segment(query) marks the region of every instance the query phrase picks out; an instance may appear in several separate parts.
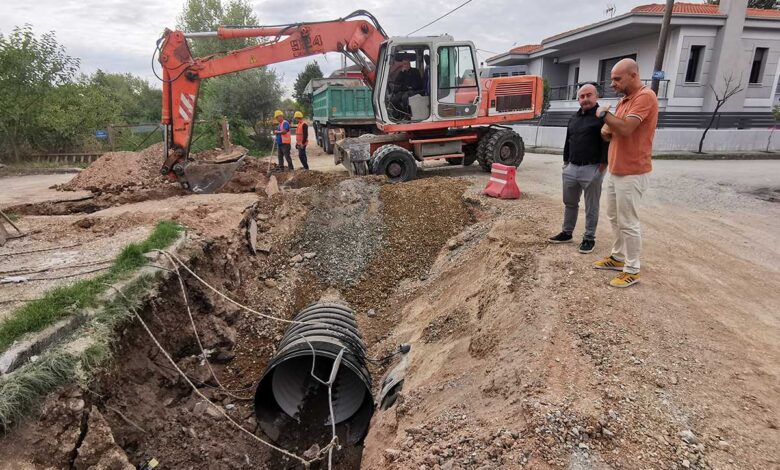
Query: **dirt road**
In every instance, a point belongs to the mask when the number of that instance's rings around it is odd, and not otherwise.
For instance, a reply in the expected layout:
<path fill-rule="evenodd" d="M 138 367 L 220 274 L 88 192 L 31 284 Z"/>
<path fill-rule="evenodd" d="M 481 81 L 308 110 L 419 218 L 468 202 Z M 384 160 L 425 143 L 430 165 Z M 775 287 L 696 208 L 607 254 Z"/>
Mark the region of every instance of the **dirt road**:
<path fill-rule="evenodd" d="M 0 208 L 25 203 L 32 203 L 55 199 L 75 199 L 89 195 L 89 192 L 76 192 L 62 193 L 50 188 L 51 186 L 65 183 L 74 177 L 74 173 L 65 173 L 61 174 L 35 175 L 4 177 L 0 178 Z"/>
<path fill-rule="evenodd" d="M 439 467 L 492 468 L 486 461 L 504 468 L 755 468 L 780 468 L 778 409 L 780 405 L 780 292 L 780 249 L 777 244 L 780 227 L 780 205 L 764 200 L 780 187 L 780 162 L 654 162 L 656 170 L 641 214 L 644 237 L 642 284 L 623 292 L 605 286 L 612 274 L 591 269 L 594 260 L 609 253 L 610 233 L 603 206 L 596 253 L 579 255 L 575 245 L 546 245 L 545 238 L 561 230 L 560 156 L 527 155 L 517 178 L 525 195 L 519 202 L 488 201 L 484 208 L 497 216 L 487 237 L 472 250 L 440 258 L 441 276 L 403 306 L 396 341 L 411 341 L 416 350 L 405 386 L 403 406 L 394 414 L 381 413 L 368 439 L 364 468 L 379 468 L 393 461 L 394 468 Z M 454 170 L 476 181 L 475 187 L 484 187 L 487 177 L 473 167 Z M 422 334 L 441 324 L 454 325 L 446 335 L 431 340 Z M 431 165 L 425 175 L 454 173 L 444 165 Z M 583 214 L 574 237 L 581 236 Z"/>

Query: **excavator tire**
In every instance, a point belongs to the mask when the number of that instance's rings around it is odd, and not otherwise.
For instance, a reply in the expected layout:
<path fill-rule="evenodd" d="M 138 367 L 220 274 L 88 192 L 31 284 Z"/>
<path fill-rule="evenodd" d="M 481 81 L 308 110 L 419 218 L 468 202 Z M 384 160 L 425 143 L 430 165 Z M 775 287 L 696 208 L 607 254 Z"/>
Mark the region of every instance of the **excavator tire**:
<path fill-rule="evenodd" d="M 479 163 L 483 171 L 490 172 L 491 168 L 492 161 L 489 161 L 487 157 L 487 143 L 490 139 L 498 130 L 491 130 L 490 130 L 482 136 L 478 142 L 476 152 L 476 159 Z"/>
<path fill-rule="evenodd" d="M 477 159 L 477 144 L 468 144 L 463 147 L 464 156 L 463 161 L 463 166 L 469 166 L 473 164 Z"/>
<path fill-rule="evenodd" d="M 480 163 L 484 170 L 489 171 L 493 163 L 498 163 L 510 166 L 518 167 L 522 162 L 524 155 L 524 144 L 522 138 L 515 131 L 508 129 L 501 129 L 489 135 L 485 142 Z"/>
<path fill-rule="evenodd" d="M 416 178 L 417 168 L 416 162 L 411 152 L 399 146 L 392 144 L 387 144 L 378 148 L 373 155 L 371 167 L 375 175 L 384 175 L 391 183 L 411 181 Z"/>

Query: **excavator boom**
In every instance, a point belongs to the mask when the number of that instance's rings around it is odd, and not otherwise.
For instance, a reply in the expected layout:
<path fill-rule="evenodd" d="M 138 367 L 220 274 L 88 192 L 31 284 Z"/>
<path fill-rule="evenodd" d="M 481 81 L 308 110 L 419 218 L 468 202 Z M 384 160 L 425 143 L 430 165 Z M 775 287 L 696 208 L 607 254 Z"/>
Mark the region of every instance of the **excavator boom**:
<path fill-rule="evenodd" d="M 367 81 L 372 84 L 375 78 L 375 67 L 380 46 L 387 37 L 377 22 L 354 18 L 364 15 L 373 20 L 369 12 L 358 11 L 344 18 L 325 22 L 301 23 L 281 26 L 246 28 L 230 28 L 220 27 L 218 31 L 189 33 L 167 30 L 158 42 L 159 58 L 163 71 L 162 123 L 165 131 L 165 162 L 160 171 L 172 180 L 178 180 L 184 187 L 197 192 L 213 192 L 233 175 L 220 164 L 199 164 L 189 161 L 190 147 L 201 81 L 208 78 L 327 52 L 341 52 L 361 64 Z M 225 53 L 198 58 L 192 56 L 187 38 L 217 37 L 221 39 L 250 38 L 264 38 L 269 39 L 257 45 Z M 196 185 L 190 179 L 196 175 L 198 180 Z M 211 175 L 207 165 L 212 165 Z M 196 170 L 193 165 L 202 167 Z"/>

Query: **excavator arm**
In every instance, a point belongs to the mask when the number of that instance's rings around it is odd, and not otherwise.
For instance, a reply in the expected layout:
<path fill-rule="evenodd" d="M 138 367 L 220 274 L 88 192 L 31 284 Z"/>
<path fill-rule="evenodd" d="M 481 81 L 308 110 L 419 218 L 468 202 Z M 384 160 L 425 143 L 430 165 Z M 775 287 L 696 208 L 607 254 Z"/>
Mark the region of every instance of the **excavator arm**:
<path fill-rule="evenodd" d="M 380 46 L 387 36 L 371 14 L 363 11 L 357 11 L 344 18 L 331 21 L 251 28 L 230 28 L 220 27 L 217 32 L 188 33 L 166 30 L 158 42 L 159 60 L 163 70 L 162 123 L 165 135 L 165 162 L 160 171 L 174 181 L 179 181 L 185 188 L 198 192 L 211 192 L 229 179 L 232 172 L 220 167 L 213 172 L 213 181 L 209 181 L 210 172 L 201 168 L 196 171 L 188 171 L 188 159 L 201 81 L 208 78 L 327 52 L 341 52 L 360 64 L 366 80 L 373 86 Z M 198 58 L 192 57 L 187 38 L 216 37 L 223 40 L 239 38 L 268 38 L 266 42 L 234 51 Z M 351 18 L 366 16 L 372 21 Z"/>

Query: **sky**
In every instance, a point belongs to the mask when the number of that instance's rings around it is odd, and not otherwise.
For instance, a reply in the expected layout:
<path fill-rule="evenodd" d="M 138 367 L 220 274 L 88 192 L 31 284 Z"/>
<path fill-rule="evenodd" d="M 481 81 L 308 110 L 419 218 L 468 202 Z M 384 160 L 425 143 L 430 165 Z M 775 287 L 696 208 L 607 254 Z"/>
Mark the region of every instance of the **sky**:
<path fill-rule="evenodd" d="M 8 34 L 14 26 L 30 24 L 36 34 L 53 31 L 70 56 L 80 58 L 80 72 L 89 74 L 98 69 L 114 73 L 132 73 L 146 79 L 155 86 L 160 86 L 151 69 L 155 41 L 166 27 L 174 29 L 185 2 L 166 0 L 38 0 L 31 2 L 1 0 L 0 5 L 0 34 Z M 545 37 L 608 18 L 605 11 L 609 5 L 615 5 L 615 15 L 626 13 L 635 6 L 650 3 L 654 0 L 513 0 L 473 0 L 460 9 L 416 34 L 421 35 L 451 34 L 456 40 L 472 40 L 477 48 L 480 61 L 519 45 L 539 42 Z M 404 36 L 461 4 L 465 0 L 389 0 L 371 0 L 348 2 L 333 0 L 300 0 L 284 3 L 277 0 L 250 0 L 250 4 L 261 24 L 275 24 L 336 19 L 358 9 L 367 10 L 374 14 L 390 36 Z M 340 67 L 341 55 L 335 53 L 279 63 L 273 66 L 282 79 L 288 97 L 295 79 L 306 63 L 316 59 L 326 75 Z"/>

